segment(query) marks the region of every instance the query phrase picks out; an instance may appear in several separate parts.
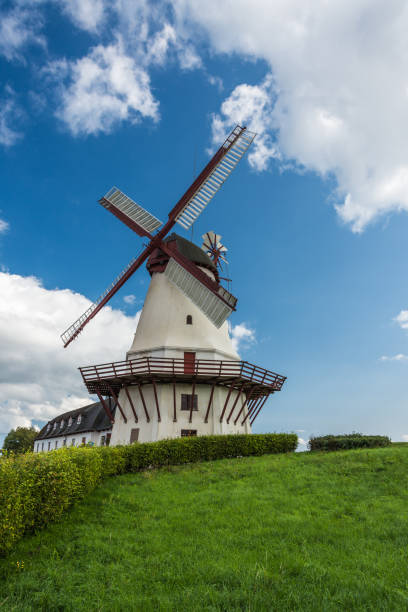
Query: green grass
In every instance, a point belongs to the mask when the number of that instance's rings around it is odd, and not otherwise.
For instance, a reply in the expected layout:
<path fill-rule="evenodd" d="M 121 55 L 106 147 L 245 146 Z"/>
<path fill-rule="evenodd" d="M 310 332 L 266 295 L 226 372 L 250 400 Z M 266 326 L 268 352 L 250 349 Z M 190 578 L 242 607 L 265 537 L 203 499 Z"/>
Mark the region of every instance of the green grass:
<path fill-rule="evenodd" d="M 0 560 L 0 611 L 117 611 L 140 610 L 219 611 L 246 610 L 251 611 L 408 610 L 408 447 L 394 445 L 388 448 L 330 453 L 308 453 L 229 460 L 171 468 L 111 478 L 68 513 L 61 522 L 21 541 L 7 558 Z M 21 570 L 16 563 L 25 562 Z"/>

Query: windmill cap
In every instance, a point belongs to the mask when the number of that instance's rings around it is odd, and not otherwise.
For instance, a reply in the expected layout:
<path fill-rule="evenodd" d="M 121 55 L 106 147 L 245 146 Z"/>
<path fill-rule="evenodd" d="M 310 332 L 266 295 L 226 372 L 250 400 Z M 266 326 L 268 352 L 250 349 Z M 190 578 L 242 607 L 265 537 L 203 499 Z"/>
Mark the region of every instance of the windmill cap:
<path fill-rule="evenodd" d="M 167 244 L 169 243 L 176 242 L 177 251 L 183 256 L 190 261 L 213 272 L 216 278 L 218 278 L 218 270 L 211 259 L 199 246 L 179 235 L 175 233 L 171 233 L 163 242 Z M 163 264 L 167 264 L 168 256 L 158 249 L 149 257 L 147 264 L 147 268 L 151 274 L 154 271 L 160 271 L 157 267 L 159 261 Z"/>

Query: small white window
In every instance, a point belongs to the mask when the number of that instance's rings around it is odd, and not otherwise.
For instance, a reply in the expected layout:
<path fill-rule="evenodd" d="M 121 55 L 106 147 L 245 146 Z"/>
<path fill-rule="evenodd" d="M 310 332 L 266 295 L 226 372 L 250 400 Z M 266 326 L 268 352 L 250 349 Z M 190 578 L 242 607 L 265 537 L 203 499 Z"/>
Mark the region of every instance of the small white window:
<path fill-rule="evenodd" d="M 54 425 L 53 430 L 55 431 L 57 427 L 57 422 L 55 422 Z"/>
<path fill-rule="evenodd" d="M 49 432 L 51 428 L 51 424 L 49 423 L 48 422 L 47 428 L 47 432 Z"/>
<path fill-rule="evenodd" d="M 80 414 L 79 414 L 77 419 L 77 423 L 78 425 L 80 424 L 82 419 L 82 415 Z"/>
<path fill-rule="evenodd" d="M 75 439 L 72 439 L 71 444 L 71 446 L 75 446 Z"/>
<path fill-rule="evenodd" d="M 55 449 L 59 448 L 58 447 L 58 440 L 56 440 L 55 443 Z"/>
<path fill-rule="evenodd" d="M 68 426 L 69 428 L 72 424 L 72 417 L 69 417 Z"/>
<path fill-rule="evenodd" d="M 64 438 L 63 442 L 63 446 L 66 446 L 67 440 L 67 438 Z"/>
<path fill-rule="evenodd" d="M 61 420 L 60 427 L 61 428 L 63 428 L 64 424 L 64 420 Z"/>
<path fill-rule="evenodd" d="M 51 443 L 49 440 L 48 445 L 48 450 L 50 450 L 50 447 Z"/>
<path fill-rule="evenodd" d="M 44 448 L 44 442 L 42 442 L 41 449 L 43 452 Z"/>

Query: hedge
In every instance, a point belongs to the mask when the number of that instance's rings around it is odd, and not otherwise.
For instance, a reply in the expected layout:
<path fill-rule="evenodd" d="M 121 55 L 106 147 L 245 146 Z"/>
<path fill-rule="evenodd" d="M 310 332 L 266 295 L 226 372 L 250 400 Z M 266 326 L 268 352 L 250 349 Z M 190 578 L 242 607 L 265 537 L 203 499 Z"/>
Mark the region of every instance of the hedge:
<path fill-rule="evenodd" d="M 29 453 L 0 458 L 0 555 L 10 551 L 14 543 L 26 533 L 35 531 L 51 521 L 57 520 L 68 507 L 91 491 L 106 477 L 129 472 L 135 472 L 148 468 L 244 456 L 291 452 L 297 448 L 297 434 L 250 434 L 239 435 L 187 437 L 148 443 L 137 443 L 127 446 L 88 448 L 90 447 L 68 448 L 42 453 Z"/>
<path fill-rule="evenodd" d="M 386 436 L 378 436 L 363 435 L 359 433 L 353 433 L 334 436 L 336 435 L 329 435 L 317 437 L 311 437 L 309 441 L 309 449 L 312 451 L 329 451 L 362 448 L 366 448 L 383 447 L 391 445 L 391 439 Z"/>

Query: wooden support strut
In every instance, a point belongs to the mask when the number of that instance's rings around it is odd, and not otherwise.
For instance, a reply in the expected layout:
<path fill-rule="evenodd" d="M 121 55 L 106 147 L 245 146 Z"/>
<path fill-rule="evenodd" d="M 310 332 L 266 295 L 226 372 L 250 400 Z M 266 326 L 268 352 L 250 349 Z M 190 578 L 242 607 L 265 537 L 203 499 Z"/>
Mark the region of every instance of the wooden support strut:
<path fill-rule="evenodd" d="M 220 423 L 222 423 L 225 412 L 231 395 L 233 389 L 232 385 L 229 389 L 225 403 L 220 417 Z"/>
<path fill-rule="evenodd" d="M 124 386 L 125 392 L 126 394 L 130 405 L 135 419 L 135 422 L 138 423 L 138 419 L 136 411 L 128 390 L 128 386 Z"/>
<path fill-rule="evenodd" d="M 196 383 L 196 379 L 194 377 L 192 387 L 191 402 L 189 419 L 189 423 L 192 423 L 192 415 L 194 407 L 194 396 Z"/>
<path fill-rule="evenodd" d="M 141 387 L 141 386 L 139 383 L 138 386 L 139 393 L 142 403 L 146 417 L 147 422 L 150 422 L 150 417 L 147 410 L 145 401 Z"/>
<path fill-rule="evenodd" d="M 105 402 L 105 401 L 99 391 L 100 390 L 96 390 L 96 393 L 109 419 L 112 424 L 114 423 L 114 419 L 112 414 Z"/>
<path fill-rule="evenodd" d="M 204 421 L 206 423 L 208 423 L 209 412 L 210 410 L 213 398 L 214 390 L 216 383 L 213 383 L 211 390 L 209 401 L 208 405 L 207 410 Z"/>
<path fill-rule="evenodd" d="M 234 424 L 235 426 L 240 416 L 244 410 L 246 405 L 247 405 L 250 400 L 253 393 L 255 389 L 255 387 L 253 387 L 250 391 L 245 400 L 237 416 L 234 421 Z"/>
<path fill-rule="evenodd" d="M 250 423 L 251 427 L 263 407 L 265 403 L 268 398 L 268 396 L 265 396 L 258 409 L 255 415 L 251 418 Z"/>
<path fill-rule="evenodd" d="M 234 402 L 231 410 L 227 418 L 226 423 L 229 424 L 230 419 L 233 413 L 237 403 L 241 395 L 244 388 L 244 384 L 246 383 L 243 383 L 240 388 L 236 398 Z"/>
<path fill-rule="evenodd" d="M 117 405 L 121 413 L 125 423 L 127 423 L 127 419 L 125 414 L 119 402 L 118 398 L 112 388 L 107 381 L 106 384 Z"/>
<path fill-rule="evenodd" d="M 243 420 L 241 424 L 242 425 L 244 424 L 246 420 L 252 416 L 257 409 L 259 405 L 263 400 L 263 396 L 261 396 L 257 398 L 251 407 L 248 411 L 247 414 Z"/>
<path fill-rule="evenodd" d="M 161 420 L 161 418 L 159 406 L 157 394 L 157 390 L 156 385 L 154 380 L 152 380 L 152 385 L 153 385 L 155 401 L 157 410 L 158 418 L 158 422 L 162 421 Z"/>
<path fill-rule="evenodd" d="M 173 422 L 177 422 L 176 400 L 176 382 L 177 381 L 173 380 L 173 411 L 174 409 L 173 418 Z"/>

